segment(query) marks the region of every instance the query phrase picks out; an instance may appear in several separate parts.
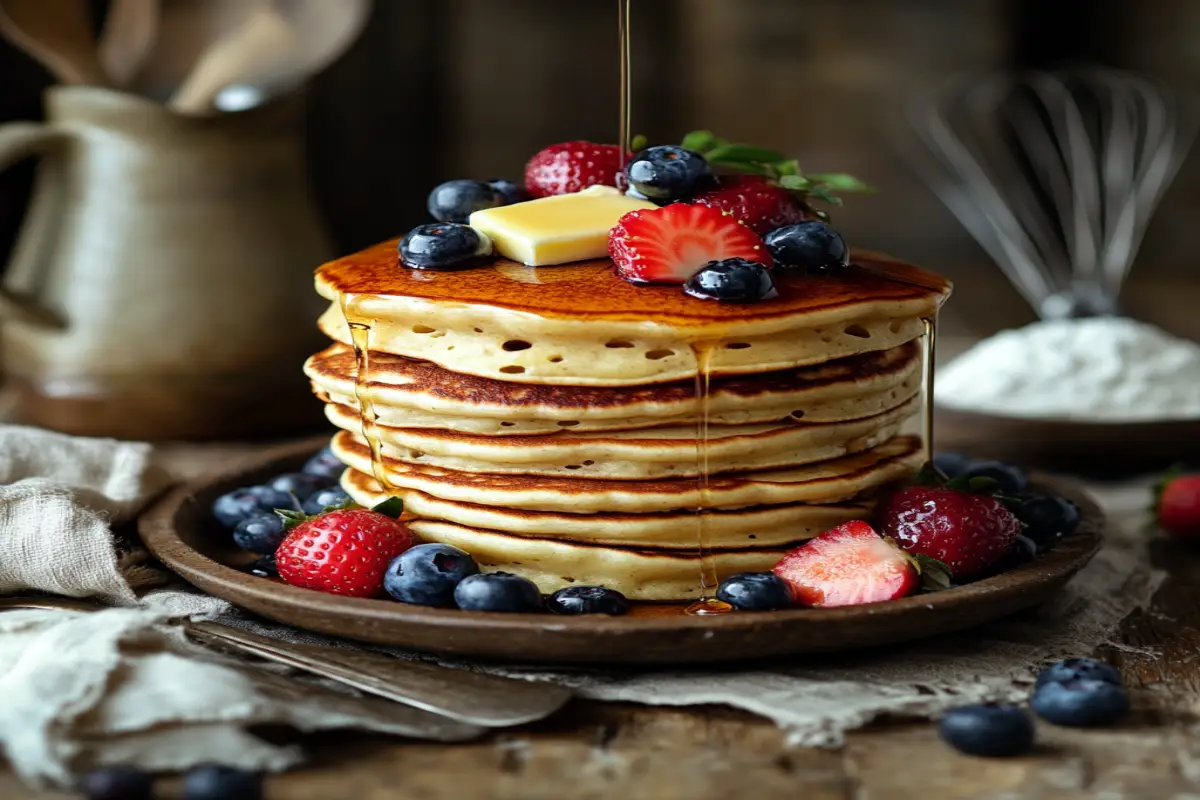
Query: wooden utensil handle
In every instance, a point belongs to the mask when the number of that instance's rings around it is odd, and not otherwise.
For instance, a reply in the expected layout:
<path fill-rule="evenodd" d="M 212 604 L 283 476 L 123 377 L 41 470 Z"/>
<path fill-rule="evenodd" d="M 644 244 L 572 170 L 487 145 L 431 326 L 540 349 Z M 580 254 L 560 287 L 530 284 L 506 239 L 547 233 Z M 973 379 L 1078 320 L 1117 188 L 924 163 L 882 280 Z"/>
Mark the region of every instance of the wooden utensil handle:
<path fill-rule="evenodd" d="M 50 153 L 68 141 L 70 135 L 64 130 L 43 124 L 27 122 L 12 122 L 0 126 L 0 171 L 33 155 Z M 33 298 L 0 285 L 0 318 L 48 329 L 59 329 L 67 327 L 65 321 L 57 314 L 43 307 Z"/>

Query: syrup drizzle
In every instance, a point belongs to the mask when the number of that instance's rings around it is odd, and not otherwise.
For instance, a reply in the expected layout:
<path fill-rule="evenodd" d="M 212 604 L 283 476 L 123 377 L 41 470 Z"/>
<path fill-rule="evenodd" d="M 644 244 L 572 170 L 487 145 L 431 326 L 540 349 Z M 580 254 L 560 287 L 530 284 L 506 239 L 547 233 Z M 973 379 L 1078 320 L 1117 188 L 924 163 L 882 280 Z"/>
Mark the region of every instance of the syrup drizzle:
<path fill-rule="evenodd" d="M 732 606 L 716 598 L 715 593 L 719 583 L 716 566 L 709 539 L 709 510 L 711 503 L 709 468 L 709 426 L 711 399 L 711 358 L 716 345 L 711 343 L 697 343 L 691 345 L 696 364 L 695 390 L 697 406 L 696 425 L 696 449 L 699 501 L 696 511 L 700 570 L 700 598 L 685 609 L 687 613 L 693 615 L 708 615 L 725 613 L 732 610 Z"/>
<path fill-rule="evenodd" d="M 937 316 L 922 319 L 925 329 L 924 339 L 922 425 L 922 435 L 924 458 L 926 462 L 931 462 L 935 453 L 934 440 L 934 388 Z"/>
<path fill-rule="evenodd" d="M 341 298 L 341 309 L 349 330 L 355 355 L 354 393 L 359 406 L 361 431 L 370 451 L 372 472 L 376 481 L 385 492 L 391 493 L 394 489 L 387 478 L 383 462 L 383 448 L 378 429 L 378 416 L 370 389 L 371 361 L 371 339 L 372 327 L 366 316 L 362 314 L 358 296 L 343 294 Z"/>
<path fill-rule="evenodd" d="M 620 167 L 623 173 L 626 164 L 627 155 L 631 141 L 631 53 L 630 12 L 631 0 L 617 0 L 618 6 L 619 49 L 620 71 L 619 146 Z"/>

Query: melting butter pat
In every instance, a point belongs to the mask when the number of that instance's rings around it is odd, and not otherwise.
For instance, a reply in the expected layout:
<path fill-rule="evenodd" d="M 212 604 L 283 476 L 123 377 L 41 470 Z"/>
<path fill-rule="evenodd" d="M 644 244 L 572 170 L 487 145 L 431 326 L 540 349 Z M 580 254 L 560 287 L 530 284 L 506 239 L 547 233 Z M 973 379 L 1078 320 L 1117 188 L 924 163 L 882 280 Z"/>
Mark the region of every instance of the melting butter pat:
<path fill-rule="evenodd" d="M 656 204 L 626 196 L 614 187 L 592 186 L 577 193 L 553 196 L 475 212 L 470 215 L 469 224 L 492 240 L 496 252 L 506 258 L 531 266 L 548 266 L 604 257 L 607 253 L 608 233 L 625 213 L 639 209 L 656 209 Z"/>

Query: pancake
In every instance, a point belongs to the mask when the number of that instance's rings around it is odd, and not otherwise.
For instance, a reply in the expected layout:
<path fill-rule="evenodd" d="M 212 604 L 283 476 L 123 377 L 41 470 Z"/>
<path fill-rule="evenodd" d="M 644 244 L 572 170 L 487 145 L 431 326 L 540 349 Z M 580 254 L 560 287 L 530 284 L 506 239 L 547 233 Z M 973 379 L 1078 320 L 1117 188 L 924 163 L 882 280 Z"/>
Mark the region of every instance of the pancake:
<path fill-rule="evenodd" d="M 777 298 L 752 304 L 727 304 L 690 298 L 675 286 L 635 286 L 615 276 L 607 259 L 553 267 L 530 268 L 501 258 L 474 269 L 444 272 L 406 269 L 399 265 L 394 242 L 387 242 L 322 266 L 316 276 L 317 291 L 332 303 L 318 324 L 331 339 L 352 345 L 346 314 L 363 329 L 365 350 L 430 361 L 458 373 L 528 384 L 586 386 L 631 386 L 687 380 L 702 372 L 700 359 L 707 360 L 710 374 L 753 374 L 783 370 L 895 347 L 918 338 L 949 292 L 949 284 L 939 277 L 884 256 L 856 253 L 856 266 L 828 275 L 809 276 L 776 270 Z"/>
<path fill-rule="evenodd" d="M 385 455 L 400 462 L 473 473 L 533 475 L 620 480 L 640 480 L 699 476 L 697 426 L 689 425 L 629 431 L 589 432 L 560 431 L 549 435 L 494 437 L 440 430 L 377 427 L 375 433 Z M 738 426 L 708 426 L 707 463 L 710 474 L 781 468 L 816 462 L 871 448 L 893 437 L 906 420 L 919 410 L 915 398 L 876 416 L 836 423 L 789 422 Z M 362 436 L 361 419 L 353 409 L 333 404 L 325 407 L 329 421 L 356 436 Z"/>
<path fill-rule="evenodd" d="M 701 505 L 701 493 L 696 479 L 628 481 L 471 473 L 410 464 L 384 456 L 381 466 L 385 479 L 401 498 L 408 489 L 449 501 L 502 508 L 574 514 L 613 513 L 650 513 L 695 509 Z M 901 436 L 861 453 L 800 467 L 739 475 L 720 475 L 710 478 L 705 507 L 720 509 L 736 509 L 765 505 L 799 503 L 837 504 L 916 473 L 922 458 L 920 440 Z M 351 469 L 373 475 L 370 451 L 363 442 L 344 430 L 332 439 L 333 452 Z"/>
<path fill-rule="evenodd" d="M 472 528 L 492 529 L 528 537 L 595 545 L 694 551 L 697 546 L 697 522 L 694 510 L 648 514 L 583 514 L 555 513 L 501 508 L 449 501 L 411 490 L 401 492 L 406 512 L 419 518 L 445 521 Z M 807 539 L 849 520 L 866 518 L 872 512 L 873 502 L 863 501 L 837 505 L 791 504 L 712 512 L 707 514 L 705 523 L 708 540 L 716 547 L 761 547 L 784 546 L 799 539 Z M 344 473 L 340 484 L 356 502 L 366 507 L 372 507 L 388 498 L 375 479 L 352 468 Z"/>
<path fill-rule="evenodd" d="M 609 388 L 525 385 L 455 373 L 434 364 L 383 354 L 371 355 L 369 383 L 361 389 L 370 400 L 380 424 L 392 427 L 442 429 L 482 435 L 525 435 L 572 431 L 630 430 L 691 422 L 699 415 L 695 380 L 646 386 Z M 915 343 L 802 368 L 758 375 L 716 377 L 710 384 L 708 404 L 711 425 L 737 425 L 774 422 L 791 417 L 809 422 L 832 422 L 877 415 L 919 394 L 921 383 L 920 349 Z M 309 358 L 304 368 L 321 400 L 358 409 L 355 381 L 356 364 L 352 348 L 337 344 Z"/>
<path fill-rule="evenodd" d="M 700 560 L 696 552 L 646 549 L 624 549 L 526 537 L 428 520 L 415 520 L 409 523 L 413 531 L 424 540 L 449 544 L 470 553 L 484 571 L 503 571 L 521 575 L 533 581 L 543 593 L 550 593 L 570 585 L 600 585 L 619 591 L 631 600 L 665 602 L 690 600 L 700 596 Z M 719 579 L 742 572 L 770 571 L 790 546 L 761 549 L 715 549 L 712 554 L 712 561 Z"/>

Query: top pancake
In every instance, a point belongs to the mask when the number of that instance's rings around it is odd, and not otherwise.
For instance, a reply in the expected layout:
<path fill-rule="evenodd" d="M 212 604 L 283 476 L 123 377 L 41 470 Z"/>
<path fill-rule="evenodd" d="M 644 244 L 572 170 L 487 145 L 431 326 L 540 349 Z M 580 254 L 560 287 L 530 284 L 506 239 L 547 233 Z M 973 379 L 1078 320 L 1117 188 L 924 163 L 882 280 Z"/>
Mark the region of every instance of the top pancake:
<path fill-rule="evenodd" d="M 776 270 L 778 298 L 751 304 L 728 304 L 689 297 L 676 286 L 636 286 L 614 276 L 608 259 L 535 269 L 501 259 L 473 269 L 443 272 L 406 269 L 399 264 L 394 242 L 387 242 L 320 267 L 316 277 L 317 291 L 333 303 L 320 322 L 323 332 L 346 345 L 353 343 L 346 319 L 362 327 L 368 350 L 430 361 L 454 372 L 526 384 L 624 386 L 684 380 L 706 371 L 698 363 L 707 356 L 712 374 L 743 374 L 782 370 L 898 346 L 922 335 L 922 319 L 934 316 L 951 288 L 944 279 L 881 255 L 857 254 L 856 266 L 835 274 L 811 276 Z"/>

